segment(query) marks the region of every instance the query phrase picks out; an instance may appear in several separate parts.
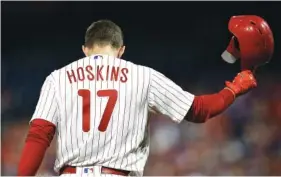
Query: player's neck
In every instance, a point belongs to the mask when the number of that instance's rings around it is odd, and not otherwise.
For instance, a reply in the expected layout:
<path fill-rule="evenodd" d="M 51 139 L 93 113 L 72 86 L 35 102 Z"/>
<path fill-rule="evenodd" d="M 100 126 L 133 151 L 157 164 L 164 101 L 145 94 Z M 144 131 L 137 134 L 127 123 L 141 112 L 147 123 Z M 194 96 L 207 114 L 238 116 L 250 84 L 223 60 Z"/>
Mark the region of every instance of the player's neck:
<path fill-rule="evenodd" d="M 96 46 L 92 48 L 91 48 L 88 53 L 89 56 L 97 54 L 108 55 L 112 56 L 117 57 L 117 51 L 114 50 L 114 48 L 113 50 L 111 46 L 107 46 L 103 47 Z"/>

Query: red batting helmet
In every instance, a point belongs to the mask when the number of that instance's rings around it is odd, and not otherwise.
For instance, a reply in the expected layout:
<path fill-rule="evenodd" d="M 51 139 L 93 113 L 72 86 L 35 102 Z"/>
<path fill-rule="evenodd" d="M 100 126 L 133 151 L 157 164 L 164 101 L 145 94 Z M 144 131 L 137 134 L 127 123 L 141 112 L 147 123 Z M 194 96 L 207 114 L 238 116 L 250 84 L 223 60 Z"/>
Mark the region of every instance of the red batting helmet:
<path fill-rule="evenodd" d="M 244 15 L 242 16 L 233 16 L 230 20 L 228 26 L 229 31 L 233 34 L 233 36 L 225 52 L 223 52 L 222 57 L 226 62 L 230 63 L 234 63 L 237 59 L 241 59 L 241 70 L 249 69 L 253 69 L 270 61 L 273 54 L 274 48 L 274 41 L 272 32 L 269 26 L 266 21 L 262 18 L 258 16 L 252 15 Z"/>

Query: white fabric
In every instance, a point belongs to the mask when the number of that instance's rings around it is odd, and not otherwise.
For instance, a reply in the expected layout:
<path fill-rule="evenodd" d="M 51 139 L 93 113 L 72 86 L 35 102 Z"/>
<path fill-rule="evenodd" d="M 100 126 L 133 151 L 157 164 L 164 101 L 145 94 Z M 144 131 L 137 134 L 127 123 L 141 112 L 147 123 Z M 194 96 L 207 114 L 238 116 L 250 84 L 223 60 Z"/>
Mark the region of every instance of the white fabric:
<path fill-rule="evenodd" d="M 222 53 L 222 55 L 221 56 L 223 60 L 227 62 L 228 63 L 232 64 L 236 62 L 237 60 L 235 57 L 226 50 Z"/>

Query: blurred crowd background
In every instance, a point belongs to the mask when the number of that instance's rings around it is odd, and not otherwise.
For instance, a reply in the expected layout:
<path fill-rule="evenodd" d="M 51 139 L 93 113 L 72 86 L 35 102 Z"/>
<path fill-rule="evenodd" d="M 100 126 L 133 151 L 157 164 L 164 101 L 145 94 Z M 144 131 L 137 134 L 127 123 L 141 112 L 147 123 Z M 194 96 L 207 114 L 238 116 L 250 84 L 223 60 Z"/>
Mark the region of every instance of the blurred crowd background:
<path fill-rule="evenodd" d="M 194 124 L 186 122 L 178 125 L 161 116 L 151 119 L 150 132 L 151 149 L 149 159 L 145 169 L 145 175 L 158 176 L 177 175 L 281 175 L 281 62 L 280 55 L 281 7 L 280 2 L 110 2 L 1 2 L 1 136 L 1 175 L 15 175 L 21 152 L 28 129 L 28 122 L 34 111 L 42 84 L 45 78 L 50 72 L 67 64 L 83 56 L 81 49 L 86 28 L 94 21 L 100 19 L 110 19 L 120 25 L 124 32 L 127 49 L 124 58 L 136 63 L 149 66 L 163 73 L 189 92 L 199 95 L 213 93 L 223 88 L 225 80 L 232 80 L 239 70 L 239 63 L 232 65 L 224 63 L 221 59 L 220 55 L 226 47 L 231 36 L 227 28 L 227 22 L 231 16 L 243 14 L 255 14 L 264 17 L 272 27 L 276 43 L 275 53 L 271 62 L 257 71 L 258 88 L 238 99 L 227 111 L 203 124 Z M 55 158 L 55 138 L 39 170 L 39 174 L 57 175 L 52 171 Z"/>

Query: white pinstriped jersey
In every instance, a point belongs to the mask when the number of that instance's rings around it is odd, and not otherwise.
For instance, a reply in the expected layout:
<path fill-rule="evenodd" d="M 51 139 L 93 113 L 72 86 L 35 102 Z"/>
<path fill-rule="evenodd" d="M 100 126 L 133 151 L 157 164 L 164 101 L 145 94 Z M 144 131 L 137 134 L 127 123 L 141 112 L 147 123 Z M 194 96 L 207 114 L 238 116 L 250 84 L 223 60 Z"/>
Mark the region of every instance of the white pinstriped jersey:
<path fill-rule="evenodd" d="M 31 120 L 39 118 L 49 121 L 56 125 L 57 132 L 57 156 L 55 164 L 55 171 L 66 165 L 75 166 L 98 165 L 114 168 L 138 172 L 142 174 L 148 155 L 149 150 L 148 131 L 148 116 L 150 111 L 166 115 L 176 122 L 181 122 L 189 109 L 194 99 L 193 95 L 183 90 L 177 85 L 162 74 L 148 67 L 137 65 L 131 62 L 105 55 L 94 55 L 76 61 L 62 68 L 51 73 L 46 79 L 42 87 L 40 95 L 36 109 Z"/>

